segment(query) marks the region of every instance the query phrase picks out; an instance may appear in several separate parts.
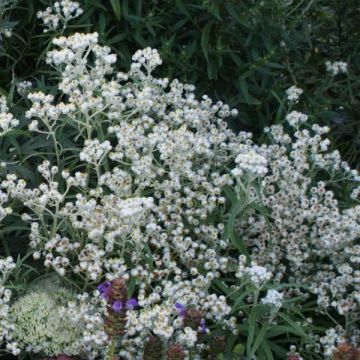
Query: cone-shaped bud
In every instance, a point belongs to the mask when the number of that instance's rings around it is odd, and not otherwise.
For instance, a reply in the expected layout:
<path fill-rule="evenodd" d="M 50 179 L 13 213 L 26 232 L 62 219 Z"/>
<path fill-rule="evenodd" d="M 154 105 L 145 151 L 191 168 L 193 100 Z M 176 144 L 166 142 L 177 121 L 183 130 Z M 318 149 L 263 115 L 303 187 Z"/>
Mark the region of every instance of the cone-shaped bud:
<path fill-rule="evenodd" d="M 296 354 L 289 354 L 287 358 L 287 360 L 300 360 L 300 356 Z"/>
<path fill-rule="evenodd" d="M 347 343 L 343 343 L 338 345 L 333 354 L 333 360 L 360 360 L 360 350 Z"/>
<path fill-rule="evenodd" d="M 174 344 L 175 345 L 170 345 L 167 352 L 167 360 L 184 360 L 186 356 L 185 352 L 184 351 L 180 345 Z"/>
<path fill-rule="evenodd" d="M 226 344 L 226 337 L 223 335 L 213 335 L 210 341 L 210 349 L 212 354 L 217 354 L 224 353 Z"/>
<path fill-rule="evenodd" d="M 111 281 L 105 289 L 106 294 L 106 298 L 108 302 L 105 318 L 105 331 L 110 337 L 119 335 L 120 336 L 124 335 L 125 331 L 125 327 L 127 320 L 126 308 L 127 294 L 128 291 L 126 282 L 123 278 L 118 278 Z"/>
<path fill-rule="evenodd" d="M 143 360 L 157 360 L 162 358 L 163 350 L 163 344 L 161 339 L 157 336 L 151 335 L 147 340 L 144 347 L 143 358 Z"/>
<path fill-rule="evenodd" d="M 183 321 L 184 321 L 184 326 L 192 328 L 194 330 L 198 330 L 198 329 L 201 325 L 202 315 L 200 311 L 194 308 L 190 308 L 185 310 Z"/>

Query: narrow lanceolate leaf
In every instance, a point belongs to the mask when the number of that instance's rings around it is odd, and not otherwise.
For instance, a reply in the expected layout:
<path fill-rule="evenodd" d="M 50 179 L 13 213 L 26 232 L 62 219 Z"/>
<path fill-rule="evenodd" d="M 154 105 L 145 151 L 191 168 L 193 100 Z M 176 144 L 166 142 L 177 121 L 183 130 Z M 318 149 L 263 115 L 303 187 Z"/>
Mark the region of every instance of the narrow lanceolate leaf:
<path fill-rule="evenodd" d="M 265 355 L 265 359 L 269 360 L 273 360 L 274 358 L 272 352 L 268 343 L 266 340 L 263 340 L 261 343 L 260 349 L 262 350 Z"/>
<path fill-rule="evenodd" d="M 112 8 L 117 19 L 118 20 L 120 20 L 121 16 L 121 11 L 120 0 L 110 0 L 110 2 L 112 6 Z"/>
<path fill-rule="evenodd" d="M 256 323 L 257 317 L 256 307 L 253 307 L 251 311 L 250 315 L 248 319 L 249 326 L 248 329 L 247 348 L 247 354 L 249 354 L 251 349 L 251 347 L 255 334 L 255 332 L 257 325 Z"/>
<path fill-rule="evenodd" d="M 235 21 L 239 24 L 248 29 L 250 29 L 251 28 L 247 22 L 239 15 L 233 5 L 229 3 L 225 3 L 225 6 L 228 12 Z"/>
<path fill-rule="evenodd" d="M 201 47 L 204 55 L 208 63 L 209 61 L 209 40 L 211 29 L 213 24 L 214 23 L 210 22 L 206 24 L 206 25 L 203 29 L 201 35 Z"/>
<path fill-rule="evenodd" d="M 242 78 L 241 80 L 240 78 L 239 84 L 241 92 L 244 97 L 245 101 L 248 102 L 249 100 L 249 94 L 248 87 L 246 79 Z"/>
<path fill-rule="evenodd" d="M 255 354 L 258 349 L 265 339 L 268 328 L 268 324 L 264 324 L 259 332 L 253 345 L 251 348 L 250 352 L 248 355 L 249 358 L 252 358 Z"/>
<path fill-rule="evenodd" d="M 300 325 L 299 325 L 288 316 L 285 314 L 279 311 L 278 316 L 281 318 L 297 331 L 302 337 L 307 338 L 308 338 L 308 336 L 305 331 L 304 331 Z"/>

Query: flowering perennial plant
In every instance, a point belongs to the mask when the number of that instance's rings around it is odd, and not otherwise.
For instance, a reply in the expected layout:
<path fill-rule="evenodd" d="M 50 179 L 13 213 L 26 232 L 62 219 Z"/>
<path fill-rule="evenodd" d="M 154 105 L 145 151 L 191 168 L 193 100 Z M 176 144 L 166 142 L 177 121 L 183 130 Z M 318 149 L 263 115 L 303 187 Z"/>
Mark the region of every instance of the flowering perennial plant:
<path fill-rule="evenodd" d="M 53 42 L 56 48 L 48 52 L 47 63 L 60 73 L 59 94 L 55 96 L 34 90 L 27 96 L 32 106 L 26 113 L 29 131 L 46 137 L 53 143 L 53 154 L 36 167 L 43 181 L 36 187 L 30 186 L 18 174 L 8 173 L 2 184 L 1 202 L 16 201 L 27 210 L 21 213 L 30 230 L 29 243 L 33 258 L 61 277 L 81 284 L 78 296 L 59 308 L 45 293 L 27 295 L 11 305 L 15 326 L 2 336 L 8 340 L 8 349 L 15 354 L 21 349 L 50 356 L 79 355 L 87 359 L 109 356 L 125 359 L 205 359 L 213 354 L 240 353 L 250 358 L 273 351 L 266 341 L 258 340 L 273 329 L 281 333 L 281 324 L 294 301 L 314 299 L 318 314 L 331 313 L 343 322 L 335 333 L 345 332 L 343 337 L 329 338 L 333 330 L 311 337 L 299 330 L 297 324 L 289 320 L 303 351 L 318 351 L 331 358 L 338 344 L 347 341 L 355 347 L 360 338 L 355 322 L 359 315 L 360 291 L 360 234 L 359 175 L 340 159 L 339 152 L 328 152 L 329 142 L 325 137 L 329 128 L 306 124 L 308 116 L 294 110 L 288 114 L 286 126 L 275 125 L 266 129 L 267 143 L 258 146 L 247 132 L 236 134 L 227 127 L 225 119 L 238 113 L 221 102 L 214 102 L 205 95 L 199 100 L 194 96 L 194 86 L 154 75 L 162 60 L 156 50 L 148 48 L 135 52 L 129 73 L 117 72 L 113 69 L 117 59 L 108 46 L 99 46 L 97 33 L 57 37 Z M 38 316 L 65 316 L 77 337 L 74 341 L 60 337 L 46 345 L 39 334 L 44 328 L 31 332 L 22 314 L 34 305 L 42 309 Z M 66 0 L 53 6 L 66 18 L 79 15 L 79 6 Z M 7 131 L 18 124 L 4 104 L 1 108 L 2 130 Z M 337 199 L 338 183 L 349 185 L 349 207 L 345 208 Z M 286 92 L 291 105 L 296 104 L 302 91 L 294 86 Z M 38 15 L 54 28 L 58 26 L 49 11 Z M 245 343 L 244 347 L 227 344 L 225 334 Z M 7 304 L 2 316 L 7 319 Z"/>
<path fill-rule="evenodd" d="M 45 27 L 44 32 L 54 31 L 60 28 L 65 29 L 67 24 L 70 20 L 80 16 L 83 12 L 83 10 L 80 6 L 78 2 L 69 0 L 60 0 L 62 1 L 57 1 L 43 11 L 39 11 L 37 14 L 37 17 L 42 20 Z"/>

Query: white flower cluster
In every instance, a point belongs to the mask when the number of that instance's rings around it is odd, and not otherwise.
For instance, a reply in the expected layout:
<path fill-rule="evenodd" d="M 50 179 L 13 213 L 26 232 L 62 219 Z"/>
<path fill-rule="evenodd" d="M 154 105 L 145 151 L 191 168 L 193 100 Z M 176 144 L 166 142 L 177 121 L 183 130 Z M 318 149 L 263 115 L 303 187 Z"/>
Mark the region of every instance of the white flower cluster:
<path fill-rule="evenodd" d="M 346 181 L 357 189 L 360 179 L 358 172 L 350 169 L 346 163 L 341 161 L 338 151 L 327 152 L 329 141 L 322 137 L 329 129 L 313 125 L 311 131 L 305 129 L 296 131 L 292 140 L 280 126 L 273 126 L 267 130 L 273 142 L 268 148 L 267 158 L 270 173 L 263 178 L 263 194 L 260 200 L 270 212 L 266 217 L 250 210 L 247 220 L 241 220 L 238 225 L 238 231 L 251 250 L 252 259 L 260 265 L 267 267 L 274 275 L 274 279 L 279 283 L 283 281 L 295 282 L 302 286 L 309 283 L 312 292 L 317 295 L 319 307 L 333 307 L 342 315 L 359 313 L 360 288 L 359 251 L 358 239 L 360 234 L 360 206 L 356 205 L 350 208 L 341 210 L 333 190 L 339 181 Z M 323 169 L 329 173 L 329 178 L 325 181 L 313 182 L 317 175 Z"/>
<path fill-rule="evenodd" d="M 294 104 L 298 103 L 299 99 L 303 92 L 303 90 L 302 89 L 297 87 L 294 85 L 293 85 L 285 91 L 287 98 L 287 99 L 290 103 L 294 103 Z"/>
<path fill-rule="evenodd" d="M 70 20 L 80 16 L 83 12 L 83 10 L 80 6 L 78 2 L 69 0 L 61 0 L 55 2 L 51 7 L 47 7 L 44 11 L 40 11 L 37 13 L 37 17 L 42 20 L 45 27 L 44 32 L 54 31 L 60 28 L 60 25 L 64 29 L 66 28 L 67 24 Z"/>
<path fill-rule="evenodd" d="M 14 262 L 12 257 L 8 257 L 6 258 L 0 259 L 0 269 L 1 281 L 3 284 L 6 280 L 9 274 L 16 266 Z"/>
<path fill-rule="evenodd" d="M 150 75 L 153 70 L 158 66 L 162 64 L 162 61 L 156 49 L 152 49 L 148 47 L 142 50 L 138 50 L 132 57 L 133 62 L 131 66 L 131 72 L 134 74 L 138 73 L 141 77 L 142 72 L 141 69 L 143 66 L 146 70 L 148 75 Z"/>
<path fill-rule="evenodd" d="M 257 153 L 253 148 L 248 151 L 243 153 L 238 154 L 235 160 L 236 166 L 232 171 L 232 174 L 236 177 L 242 176 L 244 174 L 251 174 L 257 176 L 263 176 L 268 172 L 267 165 L 267 161 L 265 157 Z"/>
<path fill-rule="evenodd" d="M 8 214 L 9 216 L 12 212 L 12 208 L 7 206 L 7 207 L 2 206 L 8 201 L 8 197 L 7 194 L 0 190 L 0 223 Z"/>
<path fill-rule="evenodd" d="M 264 304 L 265 304 L 269 305 L 275 308 L 275 310 L 276 310 L 280 309 L 283 303 L 283 294 L 274 289 L 269 289 L 267 292 L 266 296 L 260 301 Z"/>
<path fill-rule="evenodd" d="M 192 348 L 195 346 L 197 339 L 197 331 L 194 330 L 189 327 L 185 327 L 183 331 L 178 337 L 178 342 L 188 348 Z"/>
<path fill-rule="evenodd" d="M 320 343 L 323 347 L 324 348 L 323 353 L 326 359 L 331 359 L 335 349 L 336 349 L 336 345 L 343 343 L 346 343 L 346 339 L 344 329 L 340 328 L 336 329 L 335 328 L 331 328 L 327 330 L 326 331 L 326 335 L 320 338 Z"/>
<path fill-rule="evenodd" d="M 297 111 L 293 111 L 286 115 L 286 119 L 290 126 L 294 127 L 295 128 L 299 127 L 300 125 L 305 123 L 307 121 L 308 117 L 306 114 L 301 113 Z"/>
<path fill-rule="evenodd" d="M 8 112 L 10 110 L 9 109 L 6 102 L 6 97 L 4 96 L 0 96 L 0 136 L 2 136 L 14 128 L 18 126 L 19 122 L 12 114 Z"/>
<path fill-rule="evenodd" d="M 60 312 L 63 316 L 67 317 L 75 323 L 81 332 L 81 336 L 78 336 L 76 344 L 78 354 L 86 354 L 86 359 L 92 360 L 98 357 L 102 351 L 109 342 L 109 336 L 104 331 L 104 320 L 102 314 L 104 314 L 106 304 L 104 300 L 99 298 L 98 291 L 93 294 L 85 293 L 79 294 L 74 301 L 70 301 L 67 305 L 63 306 Z"/>
<path fill-rule="evenodd" d="M 12 293 L 11 290 L 6 288 L 6 284 L 11 273 L 16 267 L 12 257 L 8 256 L 10 257 L 4 258 L 0 258 L 0 321 L 1 325 L 0 330 L 0 344 L 6 339 L 8 343 L 7 344 L 7 349 L 11 351 L 13 354 L 18 355 L 20 352 L 16 342 L 12 341 L 11 334 L 13 327 L 12 321 L 9 321 L 9 305 Z M 0 223 L 4 217 L 12 212 L 10 207 L 3 208 L 2 204 L 7 201 L 7 196 L 0 190 Z"/>
<path fill-rule="evenodd" d="M 347 73 L 348 69 L 348 65 L 346 62 L 340 61 L 330 62 L 332 61 L 325 61 L 326 71 L 330 73 L 333 76 L 335 76 L 342 73 L 345 74 Z"/>
<path fill-rule="evenodd" d="M 26 97 L 30 91 L 33 86 L 33 85 L 31 81 L 22 81 L 18 83 L 17 82 L 16 88 L 19 95 L 23 97 Z"/>
<path fill-rule="evenodd" d="M 246 258 L 244 255 L 240 255 L 239 260 L 239 266 L 236 273 L 236 278 L 244 278 L 257 288 L 262 288 L 273 276 L 273 274 L 267 270 L 264 266 L 260 266 L 255 263 L 257 262 L 252 262 L 250 266 L 246 266 Z"/>
<path fill-rule="evenodd" d="M 10 302 L 12 294 L 11 290 L 6 288 L 6 283 L 11 272 L 15 269 L 16 265 L 14 262 L 12 257 L 5 258 L 1 258 L 0 261 L 0 321 L 1 325 L 0 330 L 0 340 L 1 344 L 5 339 L 7 342 L 6 349 L 15 355 L 19 355 L 20 351 L 19 347 L 17 342 L 12 339 L 12 333 L 14 326 L 12 322 L 9 318 L 10 306 Z"/>
<path fill-rule="evenodd" d="M 8 340 L 8 348 L 13 353 L 17 355 L 20 353 L 16 342 L 11 341 L 11 333 L 13 325 L 9 319 L 9 304 L 12 294 L 10 289 L 6 289 L 6 284 L 10 274 L 16 268 L 16 264 L 14 263 L 13 258 L 9 256 L 10 257 L 4 258 L 0 258 L 0 321 L 1 325 L 0 330 L 0 344 L 6 339 Z M 3 204 L 8 201 L 8 197 L 5 193 L 0 190 L 0 223 L 8 214 L 12 213 L 12 209 L 9 207 L 3 207 Z"/>

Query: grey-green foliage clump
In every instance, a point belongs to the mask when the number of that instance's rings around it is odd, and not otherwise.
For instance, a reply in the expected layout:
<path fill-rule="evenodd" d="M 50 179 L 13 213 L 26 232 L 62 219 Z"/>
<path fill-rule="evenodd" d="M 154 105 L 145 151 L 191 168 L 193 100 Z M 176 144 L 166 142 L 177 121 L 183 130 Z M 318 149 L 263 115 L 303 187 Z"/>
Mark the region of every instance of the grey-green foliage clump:
<path fill-rule="evenodd" d="M 41 353 L 45 355 L 54 355 L 63 354 L 72 355 L 77 354 L 78 350 L 77 341 L 79 339 L 81 332 L 80 328 L 68 317 L 61 312 L 61 307 L 55 299 L 47 293 L 38 291 L 33 291 L 19 299 L 11 308 L 10 312 L 11 320 L 14 325 L 13 336 L 14 340 L 18 342 L 20 348 L 33 353 Z"/>

